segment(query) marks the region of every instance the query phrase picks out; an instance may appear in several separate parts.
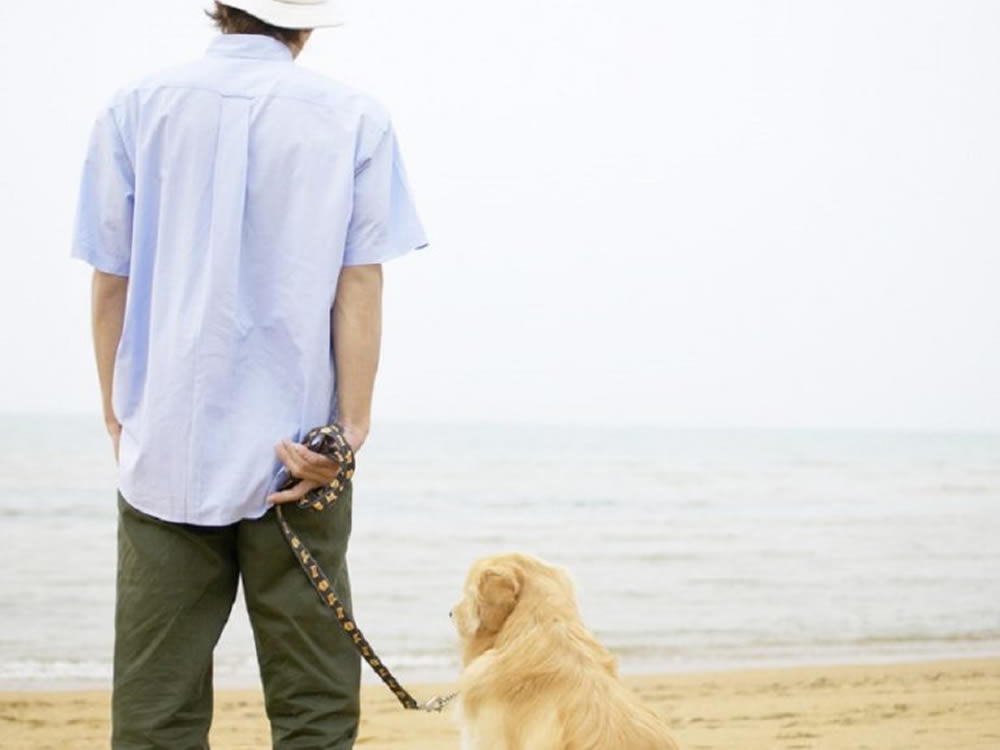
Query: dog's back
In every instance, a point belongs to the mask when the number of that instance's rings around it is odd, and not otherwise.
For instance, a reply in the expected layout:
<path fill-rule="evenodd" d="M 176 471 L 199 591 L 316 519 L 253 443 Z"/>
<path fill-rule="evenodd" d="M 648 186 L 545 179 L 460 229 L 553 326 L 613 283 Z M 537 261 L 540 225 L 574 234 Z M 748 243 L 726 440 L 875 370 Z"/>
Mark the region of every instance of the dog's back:
<path fill-rule="evenodd" d="M 502 689 L 512 685 L 513 674 L 501 674 L 511 662 L 494 661 L 486 654 L 485 664 L 472 665 L 463 681 L 463 710 L 467 750 L 646 750 L 677 750 L 662 720 L 612 673 L 593 661 L 589 666 L 571 668 L 566 674 L 550 674 L 542 678 L 525 677 L 513 691 Z M 483 679 L 476 685 L 476 674 Z"/>

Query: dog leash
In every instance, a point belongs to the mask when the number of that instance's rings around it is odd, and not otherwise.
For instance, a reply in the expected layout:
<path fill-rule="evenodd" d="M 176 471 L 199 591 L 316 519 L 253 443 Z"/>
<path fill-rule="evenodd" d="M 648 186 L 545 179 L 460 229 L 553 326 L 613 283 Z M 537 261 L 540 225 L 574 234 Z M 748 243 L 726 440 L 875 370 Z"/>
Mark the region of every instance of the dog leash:
<path fill-rule="evenodd" d="M 352 617 L 346 606 L 336 596 L 333 586 L 316 559 L 287 522 L 280 504 L 275 504 L 276 518 L 286 542 L 322 603 L 330 609 L 358 652 L 392 692 L 405 709 L 439 712 L 456 697 L 457 693 L 435 697 L 421 704 L 399 683 L 375 652 Z M 353 476 L 356 464 L 353 450 L 347 441 L 340 425 L 335 424 L 312 429 L 301 442 L 310 450 L 324 455 L 338 463 L 339 469 L 337 476 L 330 484 L 310 491 L 298 504 L 299 508 L 321 512 L 335 504 Z M 286 468 L 282 468 L 277 484 L 279 491 L 287 489 L 299 481 L 289 473 Z"/>

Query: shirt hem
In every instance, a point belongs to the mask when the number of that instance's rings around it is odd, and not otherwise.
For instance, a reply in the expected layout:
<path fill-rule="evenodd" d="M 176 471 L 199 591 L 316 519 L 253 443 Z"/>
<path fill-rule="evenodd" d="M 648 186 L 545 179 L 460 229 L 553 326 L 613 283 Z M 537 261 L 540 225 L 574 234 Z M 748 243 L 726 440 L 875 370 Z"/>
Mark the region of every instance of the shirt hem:
<path fill-rule="evenodd" d="M 352 258 L 348 259 L 346 252 L 342 264 L 343 267 L 380 264 L 406 255 L 412 252 L 427 248 L 430 244 L 425 240 L 419 240 L 400 244 L 392 248 L 379 253 L 374 254 L 369 258 Z"/>
<path fill-rule="evenodd" d="M 233 515 L 195 514 L 163 512 L 164 506 L 179 505 L 179 501 L 171 499 L 149 499 L 128 491 L 123 481 L 119 488 L 119 492 L 126 503 L 142 513 L 162 522 L 210 527 L 227 526 L 244 521 L 257 520 L 265 515 L 270 508 L 266 505 L 257 515 L 237 513 Z"/>
<path fill-rule="evenodd" d="M 123 277 L 129 277 L 130 263 L 108 259 L 104 257 L 84 246 L 76 246 L 72 253 L 72 257 L 83 261 L 97 270 L 107 274 Z"/>

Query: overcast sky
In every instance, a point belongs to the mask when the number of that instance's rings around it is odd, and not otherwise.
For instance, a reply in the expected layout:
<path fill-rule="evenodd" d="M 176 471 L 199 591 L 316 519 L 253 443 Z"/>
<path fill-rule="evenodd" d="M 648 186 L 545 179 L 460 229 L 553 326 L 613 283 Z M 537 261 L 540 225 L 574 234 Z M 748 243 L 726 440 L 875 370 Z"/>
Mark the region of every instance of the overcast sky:
<path fill-rule="evenodd" d="M 990 0 L 809 1 L 517 0 L 355 0 L 347 27 L 317 32 L 299 62 L 371 91 L 392 111 L 432 247 L 387 266 L 386 329 L 374 418 L 381 421 L 622 422 L 719 426 L 840 426 L 1000 430 L 1000 3 Z M 89 331 L 89 269 L 68 257 L 78 177 L 91 121 L 116 88 L 157 68 L 201 55 L 212 34 L 198 0 L 52 0 L 0 5 L 3 116 L 0 120 L 0 202 L 6 265 L 0 284 L 0 319 L 4 348 L 0 411 L 99 411 Z"/>

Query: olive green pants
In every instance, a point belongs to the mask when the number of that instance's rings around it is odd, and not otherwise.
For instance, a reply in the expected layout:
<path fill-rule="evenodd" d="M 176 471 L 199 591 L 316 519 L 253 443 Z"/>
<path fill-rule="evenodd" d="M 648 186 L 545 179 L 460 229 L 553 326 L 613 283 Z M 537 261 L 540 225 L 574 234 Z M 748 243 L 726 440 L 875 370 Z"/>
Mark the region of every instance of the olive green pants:
<path fill-rule="evenodd" d="M 241 579 L 254 638 L 275 750 L 346 750 L 353 747 L 359 722 L 360 657 L 330 611 L 321 603 L 286 544 L 271 510 L 263 517 L 217 528 L 165 522 L 135 510 L 119 494 L 118 563 L 112 713 L 112 750 L 206 750 L 213 707 L 212 665 L 214 648 L 227 620 Z M 334 506 L 321 513 L 285 505 L 286 518 L 329 576 L 340 599 L 350 604 L 350 588 L 345 558 L 351 525 L 351 493 L 349 487 Z"/>

